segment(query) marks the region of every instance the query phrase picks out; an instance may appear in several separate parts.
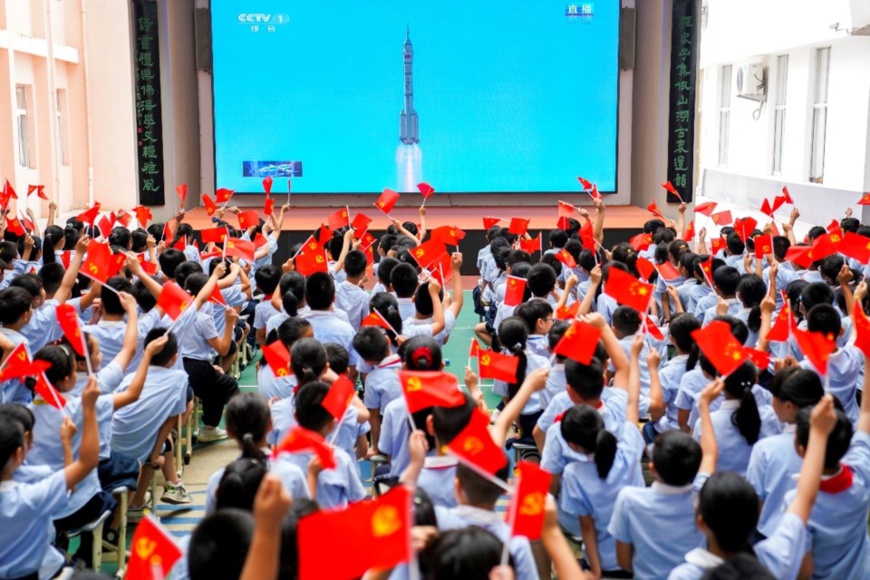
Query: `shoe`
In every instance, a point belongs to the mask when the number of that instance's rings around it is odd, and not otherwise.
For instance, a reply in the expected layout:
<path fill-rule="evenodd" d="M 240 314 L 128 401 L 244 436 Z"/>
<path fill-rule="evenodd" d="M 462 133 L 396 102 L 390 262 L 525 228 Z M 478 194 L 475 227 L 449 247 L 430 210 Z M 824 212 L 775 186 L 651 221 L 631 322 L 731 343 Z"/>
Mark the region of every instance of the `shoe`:
<path fill-rule="evenodd" d="M 160 501 L 164 503 L 177 504 L 187 504 L 192 502 L 192 499 L 186 490 L 183 483 L 178 484 L 180 485 L 173 485 L 169 484 L 165 485 L 164 492 Z"/>
<path fill-rule="evenodd" d="M 204 426 L 200 431 L 198 437 L 198 443 L 204 443 L 213 442 L 228 439 L 228 435 L 226 431 L 218 427 L 214 427 Z"/>
<path fill-rule="evenodd" d="M 109 529 L 107 526 L 104 530 L 102 539 L 103 547 L 106 549 L 117 551 L 118 547 L 119 535 L 117 531 Z"/>
<path fill-rule="evenodd" d="M 150 512 L 147 502 L 140 507 L 129 507 L 127 514 L 127 520 L 128 524 L 137 523 L 143 519 L 146 514 Z"/>

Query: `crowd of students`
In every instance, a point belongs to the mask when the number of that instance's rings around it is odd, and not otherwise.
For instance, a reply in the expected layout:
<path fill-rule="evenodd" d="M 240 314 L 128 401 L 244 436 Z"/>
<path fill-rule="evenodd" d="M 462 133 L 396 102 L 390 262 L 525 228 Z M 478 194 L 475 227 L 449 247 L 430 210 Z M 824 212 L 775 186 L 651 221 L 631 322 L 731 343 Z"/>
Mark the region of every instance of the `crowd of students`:
<path fill-rule="evenodd" d="M 870 401 L 863 397 L 870 346 L 866 257 L 856 250 L 855 235 L 870 249 L 870 228 L 850 216 L 795 240 L 796 207 L 787 224 L 743 222 L 721 228 L 710 245 L 706 228 L 685 227 L 683 203 L 676 223 L 656 216 L 629 242 L 605 247 L 606 207 L 596 198 L 588 211 L 562 204 L 545 248 L 523 228 L 490 226 L 475 263 L 480 274 L 472 305 L 480 319 L 460 398 L 411 411 L 403 373 L 444 374 L 443 349 L 465 304 L 461 274 L 463 254 L 446 252 L 461 236 L 427 231 L 423 207 L 419 223 L 394 221 L 374 245 L 346 219 L 331 231 L 323 226 L 282 264 L 273 261 L 287 205 L 244 230 L 230 225 L 237 208 L 219 208 L 212 219 L 228 238 L 197 248 L 197 235 L 181 213 L 167 223 L 101 230 L 76 218 L 47 228 L 12 232 L 7 218 L 0 220 L 0 350 L 0 578 L 53 578 L 70 558 L 88 568 L 92 541 L 117 546 L 120 515 L 112 490 L 131 489 L 127 521 L 138 521 L 158 499 L 148 491 L 158 470 L 165 481 L 159 502 L 181 504 L 192 502 L 174 459 L 179 419 L 186 425 L 197 397 L 201 403 L 200 443 L 232 438 L 241 455 L 208 479 L 205 517 L 183 544 L 171 578 L 298 578 L 306 518 L 346 510 L 396 487 L 411 490 L 410 558 L 362 570 L 367 578 L 643 578 L 870 578 L 867 521 L 870 498 Z M 495 506 L 515 480 L 509 466 L 489 471 L 450 447 L 484 411 L 490 417 L 489 436 L 505 457 L 511 448 L 553 476 L 535 534 L 520 536 Z M 257 371 L 257 392 L 240 393 L 233 361 L 256 349 L 264 352 Z M 511 361 L 513 371 L 496 376 L 491 389 L 501 403 L 489 409 L 479 385 L 489 353 Z M 102 539 L 84 533 L 76 555 L 68 555 L 68 534 L 108 512 Z M 92 258 L 105 244 L 116 259 L 112 277 L 101 278 Z M 82 345 L 61 324 L 61 310 L 74 307 Z M 254 255 L 241 258 L 226 249 L 231 240 L 257 241 Z M 336 536 L 318 538 L 336 559 L 353 551 Z M 625 297 L 624 281 L 648 297 L 645 310 Z M 713 350 L 699 337 L 722 328 L 727 336 Z M 361 478 L 360 461 L 372 460 L 373 493 Z M 595 337 L 585 345 L 562 348 L 578 330 Z M 722 350 L 737 353 L 738 363 L 723 371 Z M 353 385 L 336 412 L 335 391 Z M 3 375 L 24 361 L 31 371 Z"/>

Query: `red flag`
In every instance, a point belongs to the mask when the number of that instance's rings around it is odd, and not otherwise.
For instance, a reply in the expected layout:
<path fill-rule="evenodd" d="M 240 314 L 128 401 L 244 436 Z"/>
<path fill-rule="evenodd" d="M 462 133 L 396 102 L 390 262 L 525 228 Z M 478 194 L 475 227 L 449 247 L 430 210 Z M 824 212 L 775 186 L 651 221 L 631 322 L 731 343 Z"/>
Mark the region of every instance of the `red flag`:
<path fill-rule="evenodd" d="M 168 221 L 164 224 L 163 230 L 162 237 L 163 240 L 168 242 L 168 241 L 172 239 L 172 234 L 170 224 Z"/>
<path fill-rule="evenodd" d="M 280 378 L 290 375 L 290 362 L 291 360 L 289 351 L 282 341 L 277 340 L 263 348 L 263 355 L 270 369 L 275 376 Z"/>
<path fill-rule="evenodd" d="M 808 268 L 814 260 L 812 256 L 812 248 L 809 246 L 792 246 L 786 251 L 785 260 L 793 262 L 803 268 Z"/>
<path fill-rule="evenodd" d="M 672 265 L 668 260 L 658 266 L 658 271 L 661 277 L 667 282 L 672 282 L 680 277 L 680 274 L 677 268 Z"/>
<path fill-rule="evenodd" d="M 816 238 L 813 243 L 810 257 L 815 261 L 821 260 L 831 255 L 836 254 L 839 250 L 839 246 L 842 241 L 841 235 L 833 234 L 824 234 Z"/>
<path fill-rule="evenodd" d="M 116 220 L 121 223 L 123 227 L 127 228 L 132 220 L 132 216 L 127 212 L 123 210 L 118 210 Z"/>
<path fill-rule="evenodd" d="M 767 255 L 773 254 L 772 240 L 772 236 L 768 234 L 756 236 L 754 239 L 755 249 L 755 254 L 756 258 L 760 259 Z"/>
<path fill-rule="evenodd" d="M 259 212 L 256 210 L 247 210 L 249 211 L 240 212 L 238 215 L 239 224 L 241 229 L 245 230 L 259 225 L 260 218 L 259 217 Z"/>
<path fill-rule="evenodd" d="M 342 374 L 330 387 L 329 391 L 320 404 L 337 420 L 341 420 L 350 405 L 356 390 L 355 386 L 347 376 Z"/>
<path fill-rule="evenodd" d="M 651 245 L 653 241 L 652 234 L 645 233 L 641 233 L 634 236 L 630 238 L 629 243 L 632 248 L 636 251 L 643 251 L 647 249 Z"/>
<path fill-rule="evenodd" d="M 479 352 L 478 362 L 480 378 L 490 378 L 503 381 L 511 384 L 517 380 L 516 376 L 519 359 L 515 356 L 502 354 L 487 350 Z"/>
<path fill-rule="evenodd" d="M 362 213 L 357 213 L 353 220 L 351 224 L 351 228 L 357 231 L 362 235 L 363 232 L 367 230 L 370 224 L 373 220 L 364 214 Z"/>
<path fill-rule="evenodd" d="M 68 251 L 64 251 L 59 254 L 63 265 L 65 269 L 69 269 L 70 265 L 71 257 L 72 252 Z"/>
<path fill-rule="evenodd" d="M 275 203 L 273 198 L 266 196 L 264 204 L 264 215 L 268 216 L 272 215 L 274 211 L 274 207 Z"/>
<path fill-rule="evenodd" d="M 786 186 L 785 185 L 782 189 L 782 195 L 785 199 L 786 203 L 792 204 L 793 205 L 794 203 Z"/>
<path fill-rule="evenodd" d="M 229 189 L 225 188 L 220 188 L 215 191 L 216 202 L 226 204 L 230 199 L 234 193 L 234 190 Z"/>
<path fill-rule="evenodd" d="M 558 201 L 558 213 L 559 217 L 564 217 L 569 218 L 573 216 L 576 209 L 573 205 L 563 201 Z"/>
<path fill-rule="evenodd" d="M 226 255 L 229 257 L 237 257 L 252 263 L 255 259 L 256 248 L 254 242 L 231 237 L 226 239 Z"/>
<path fill-rule="evenodd" d="M 459 242 L 467 235 L 464 231 L 456 227 L 450 226 L 441 226 L 431 231 L 431 239 L 440 241 L 445 245 L 458 246 Z"/>
<path fill-rule="evenodd" d="M 112 231 L 112 223 L 109 216 L 104 214 L 100 219 L 97 226 L 103 238 L 107 238 L 111 235 Z"/>
<path fill-rule="evenodd" d="M 276 456 L 283 452 L 291 453 L 296 452 L 304 452 L 313 451 L 320 460 L 321 464 L 324 469 L 334 469 L 337 465 L 335 460 L 333 448 L 327 443 L 321 435 L 316 432 L 297 426 L 292 429 L 281 443 L 274 451 L 273 455 Z"/>
<path fill-rule="evenodd" d="M 761 208 L 761 212 L 767 215 L 772 218 L 775 210 L 771 206 L 769 200 L 766 197 L 763 201 Z"/>
<path fill-rule="evenodd" d="M 577 176 L 577 178 L 583 188 L 583 191 L 587 191 L 592 189 L 593 185 L 591 182 L 582 177 Z"/>
<path fill-rule="evenodd" d="M 382 211 L 387 214 L 393 209 L 400 198 L 400 194 L 388 188 L 385 188 L 379 198 L 375 205 Z"/>
<path fill-rule="evenodd" d="M 312 237 L 317 239 L 317 242 L 324 248 L 333 237 L 333 233 L 327 225 L 322 225 L 317 229 Z"/>
<path fill-rule="evenodd" d="M 517 306 L 523 302 L 524 295 L 526 287 L 526 279 L 512 276 L 508 276 L 507 279 L 504 302 L 505 306 Z"/>
<path fill-rule="evenodd" d="M 654 215 L 658 217 L 664 217 L 657 205 L 657 201 L 653 201 L 652 203 L 648 205 L 646 209 Z"/>
<path fill-rule="evenodd" d="M 360 247 L 365 251 L 371 249 L 372 245 L 375 243 L 376 239 L 369 231 L 365 231 L 360 239 Z"/>
<path fill-rule="evenodd" d="M 413 413 L 429 407 L 446 407 L 450 408 L 464 405 L 466 401 L 465 397 L 459 389 L 457 376 L 441 371 L 400 371 L 399 375 L 409 412 Z"/>
<path fill-rule="evenodd" d="M 783 292 L 783 306 L 780 311 L 770 330 L 766 335 L 765 339 L 772 342 L 784 342 L 789 339 L 791 332 L 796 326 L 792 314 L 790 304 L 787 297 Z"/>
<path fill-rule="evenodd" d="M 157 305 L 174 321 L 193 303 L 193 297 L 174 282 L 168 281 L 163 286 L 157 301 Z"/>
<path fill-rule="evenodd" d="M 0 381 L 4 381 L 12 379 L 39 375 L 52 366 L 51 363 L 42 360 L 36 361 L 32 361 L 29 356 L 23 342 L 15 347 L 9 357 L 0 371 Z"/>
<path fill-rule="evenodd" d="M 44 191 L 45 185 L 29 185 L 27 194 L 28 196 L 35 192 L 36 192 L 38 197 L 46 201 L 50 201 Z"/>
<path fill-rule="evenodd" d="M 561 230 L 567 231 L 572 228 L 568 217 L 559 217 L 557 221 L 556 227 Z"/>
<path fill-rule="evenodd" d="M 836 349 L 836 341 L 834 336 L 826 336 L 819 332 L 811 332 L 796 328 L 791 331 L 803 354 L 812 364 L 819 373 L 823 376 L 827 374 L 829 357 Z M 857 309 L 861 308 L 859 304 Z"/>
<path fill-rule="evenodd" d="M 753 348 L 746 347 L 745 350 L 749 360 L 757 367 L 761 369 L 766 370 L 769 366 L 771 358 L 770 353 Z"/>
<path fill-rule="evenodd" d="M 554 254 L 555 258 L 562 263 L 567 267 L 572 269 L 577 267 L 576 261 L 570 253 L 564 248 Z"/>
<path fill-rule="evenodd" d="M 740 239 L 745 243 L 757 226 L 757 221 L 756 219 L 749 217 L 737 219 L 734 223 L 734 229 Z"/>
<path fill-rule="evenodd" d="M 773 219 L 773 213 L 783 205 L 786 203 L 786 198 L 783 196 L 775 196 L 773 204 L 771 211 L 768 215 Z"/>
<path fill-rule="evenodd" d="M 647 259 L 642 257 L 638 257 L 636 261 L 636 268 L 641 277 L 646 281 L 650 280 L 652 276 L 656 271 L 655 265 L 651 261 Z"/>
<path fill-rule="evenodd" d="M 208 216 L 211 217 L 216 212 L 218 208 L 216 204 L 209 195 L 204 193 L 202 195 L 202 199 L 204 203 Z"/>
<path fill-rule="evenodd" d="M 395 331 L 388 321 L 376 310 L 372 310 L 370 314 L 363 318 L 360 325 L 362 327 L 379 327 L 391 331 L 395 333 Z"/>
<path fill-rule="evenodd" d="M 188 190 L 187 184 L 177 185 L 176 190 L 177 194 L 180 199 L 180 204 L 182 207 L 184 206 Z"/>
<path fill-rule="evenodd" d="M 422 182 L 416 185 L 426 201 L 435 191 L 434 188 L 427 182 Z"/>
<path fill-rule="evenodd" d="M 149 221 L 153 219 L 153 216 L 151 212 L 147 207 L 143 206 L 136 206 L 133 210 L 141 227 L 146 228 Z"/>
<path fill-rule="evenodd" d="M 661 330 L 653 321 L 651 316 L 644 317 L 645 325 L 645 332 L 647 333 L 657 340 L 662 341 L 664 340 L 664 336 Z"/>
<path fill-rule="evenodd" d="M 711 239 L 711 252 L 715 255 L 720 251 L 725 249 L 727 245 L 725 238 L 720 237 Z"/>
<path fill-rule="evenodd" d="M 161 580 L 167 576 L 175 563 L 182 555 L 182 551 L 175 543 L 170 534 L 154 519 L 149 514 L 137 524 L 130 548 L 130 554 L 125 577 L 134 580 Z"/>
<path fill-rule="evenodd" d="M 7 230 L 13 233 L 18 236 L 24 236 L 26 232 L 25 231 L 19 219 L 14 217 L 7 219 Z"/>
<path fill-rule="evenodd" d="M 585 221 L 579 232 L 580 239 L 584 248 L 594 252 L 597 244 L 595 238 L 593 228 L 591 221 Z"/>
<path fill-rule="evenodd" d="M 542 249 L 542 238 L 540 232 L 538 236 L 530 239 L 520 238 L 519 240 L 520 248 L 525 251 L 531 254 L 535 252 L 540 252 Z"/>
<path fill-rule="evenodd" d="M 369 569 L 391 569 L 411 559 L 410 529 L 413 524 L 411 504 L 412 494 L 409 488 L 399 485 L 373 501 L 360 502 L 339 510 L 320 510 L 300 519 L 298 527 L 299 580 L 341 580 L 363 577 Z M 342 547 L 339 558 L 333 542 L 325 542 L 324 538 L 341 538 Z"/>
<path fill-rule="evenodd" d="M 475 408 L 468 424 L 448 445 L 448 449 L 471 466 L 483 472 L 493 476 L 508 464 L 506 453 L 493 441 L 489 431 L 490 416 Z"/>
<path fill-rule="evenodd" d="M 17 196 L 7 178 L 2 193 L 0 196 L 0 206 L 4 210 L 8 208 L 8 205 L 11 198 L 17 199 Z"/>
<path fill-rule="evenodd" d="M 257 233 L 254 238 L 253 241 L 255 249 L 259 249 L 268 243 L 266 237 L 259 233 Z"/>
<path fill-rule="evenodd" d="M 7 199 L 18 199 L 18 197 L 15 191 L 8 180 L 7 178 L 5 188 L 5 194 L 8 196 Z"/>
<path fill-rule="evenodd" d="M 100 207 L 100 203 L 96 202 L 93 206 L 86 211 L 78 215 L 76 219 L 84 223 L 90 224 L 92 227 L 94 223 L 99 212 Z"/>
<path fill-rule="evenodd" d="M 495 225 L 499 223 L 503 219 L 499 218 L 487 217 L 483 217 L 483 222 L 484 230 L 488 230 Z"/>
<path fill-rule="evenodd" d="M 422 244 L 411 250 L 412 256 L 421 268 L 426 268 L 436 261 L 440 260 L 442 255 L 446 253 L 446 248 L 442 242 L 433 239 Z"/>
<path fill-rule="evenodd" d="M 709 217 L 715 210 L 718 204 L 717 202 L 706 202 L 701 204 L 696 205 L 695 209 L 695 213 L 705 215 Z"/>
<path fill-rule="evenodd" d="M 519 477 L 515 493 L 512 498 L 508 512 L 509 516 L 512 521 L 512 536 L 526 536 L 531 542 L 540 539 L 544 521 L 546 498 L 551 486 L 552 475 L 533 462 L 521 461 L 516 465 L 519 470 Z"/>
<path fill-rule="evenodd" d="M 857 234 L 846 232 L 841 243 L 838 248 L 839 252 L 866 265 L 870 259 L 870 238 Z"/>
<path fill-rule="evenodd" d="M 530 219 L 522 218 L 512 218 L 510 222 L 509 229 L 509 233 L 518 235 L 523 236 L 527 231 Z"/>
<path fill-rule="evenodd" d="M 36 378 L 36 383 L 34 387 L 34 393 L 42 398 L 50 405 L 61 410 L 66 404 L 66 400 L 54 386 L 49 383 L 44 374 L 41 371 Z M 45 361 L 36 361 L 40 363 Z"/>
<path fill-rule="evenodd" d="M 843 233 L 839 223 L 836 219 L 832 219 L 832 220 L 826 228 L 827 232 L 831 234 L 836 234 L 842 237 Z"/>
<path fill-rule="evenodd" d="M 585 365 L 590 365 L 599 340 L 602 332 L 596 327 L 582 321 L 575 320 L 570 327 L 566 329 L 562 337 L 553 350 L 553 353 L 569 358 Z"/>
<path fill-rule="evenodd" d="M 565 306 L 561 307 L 556 311 L 555 316 L 558 320 L 570 320 L 576 317 L 578 310 L 579 312 L 580 301 L 575 301 L 569 306 Z"/>
<path fill-rule="evenodd" d="M 478 341 L 474 338 L 472 338 L 471 341 L 469 353 L 469 357 L 474 358 L 478 357 L 480 352 L 480 347 Z"/>
<path fill-rule="evenodd" d="M 853 308 L 853 312 L 852 316 L 856 333 L 856 337 L 854 346 L 858 348 L 864 353 L 865 357 L 870 357 L 870 322 L 864 312 L 861 304 L 856 302 Z"/>
<path fill-rule="evenodd" d="M 590 197 L 594 200 L 601 200 L 602 198 L 601 194 L 600 194 L 596 184 L 593 184 L 591 191 L 589 193 Z"/>
<path fill-rule="evenodd" d="M 346 227 L 350 225 L 348 212 L 347 208 L 343 208 L 328 216 L 327 221 L 331 230 L 337 230 Z"/>
<path fill-rule="evenodd" d="M 694 240 L 695 234 L 694 220 L 688 222 L 688 224 L 686 228 L 682 237 L 684 241 L 690 242 Z"/>
<path fill-rule="evenodd" d="M 708 256 L 706 260 L 699 262 L 699 265 L 706 278 L 708 284 L 712 286 L 712 266 L 713 260 L 712 256 Z"/>
<path fill-rule="evenodd" d="M 691 335 L 702 352 L 722 376 L 727 376 L 739 367 L 749 357 L 741 343 L 732 335 L 730 325 L 724 321 L 714 320 L 704 328 L 692 331 Z"/>
<path fill-rule="evenodd" d="M 304 276 L 309 276 L 316 272 L 328 272 L 328 265 L 326 257 L 322 248 L 318 244 L 312 251 L 310 241 L 297 255 L 294 261 L 296 269 Z"/>
<path fill-rule="evenodd" d="M 224 227 L 220 227 L 216 228 L 211 228 L 199 231 L 203 244 L 212 243 L 222 245 L 227 237 L 227 229 Z"/>
<path fill-rule="evenodd" d="M 213 290 L 208 299 L 208 301 L 217 304 L 222 305 L 226 308 L 228 306 L 223 296 L 219 287 L 216 284 Z"/>
<path fill-rule="evenodd" d="M 653 289 L 652 285 L 641 282 L 635 278 L 630 274 L 616 268 L 610 268 L 607 281 L 605 288 L 605 293 L 613 298 L 620 304 L 628 306 L 633 308 L 642 314 L 646 312 L 649 307 Z"/>
<path fill-rule="evenodd" d="M 64 335 L 75 351 L 82 357 L 86 356 L 78 319 L 77 311 L 75 307 L 69 304 L 61 304 L 56 307 L 56 316 L 60 327 Z"/>
<path fill-rule="evenodd" d="M 671 182 L 672 181 L 668 181 L 661 186 L 666 189 L 666 191 L 674 195 L 679 199 L 682 204 L 683 198 Z"/>
<path fill-rule="evenodd" d="M 86 258 L 79 272 L 101 283 L 105 283 L 111 275 L 111 268 L 112 254 L 108 244 L 102 243 L 95 240 L 91 240 L 88 245 Z"/>
<path fill-rule="evenodd" d="M 870 205 L 870 192 L 865 192 L 861 198 L 857 203 L 859 205 Z"/>
<path fill-rule="evenodd" d="M 262 184 L 266 196 L 270 196 L 272 188 L 273 182 L 273 178 L 270 176 L 268 176 L 263 179 Z"/>
<path fill-rule="evenodd" d="M 731 224 L 733 220 L 730 210 L 727 210 L 722 212 L 710 215 L 711 219 L 716 225 L 721 226 L 725 226 Z"/>

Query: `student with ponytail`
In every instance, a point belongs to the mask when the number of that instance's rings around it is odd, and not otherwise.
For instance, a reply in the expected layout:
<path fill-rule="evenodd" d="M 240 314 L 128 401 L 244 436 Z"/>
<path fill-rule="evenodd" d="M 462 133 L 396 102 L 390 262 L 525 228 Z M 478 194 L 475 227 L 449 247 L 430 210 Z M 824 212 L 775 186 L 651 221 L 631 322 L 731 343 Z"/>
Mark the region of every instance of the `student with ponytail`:
<path fill-rule="evenodd" d="M 773 395 L 773 409 L 779 421 L 785 425 L 782 433 L 760 440 L 753 447 L 745 477 L 753 487 L 763 503 L 758 526 L 758 538 L 762 539 L 772 534 L 783 515 L 782 507 L 785 495 L 795 488 L 796 483 L 791 475 L 800 472 L 802 461 L 795 448 L 794 437 L 798 415 L 802 409 L 814 406 L 825 394 L 820 377 L 814 372 L 798 367 L 788 367 L 775 374 L 770 389 Z"/>
<path fill-rule="evenodd" d="M 267 402 L 257 394 L 246 392 L 236 396 L 228 403 L 225 414 L 226 429 L 230 437 L 234 440 L 241 451 L 240 459 L 261 461 L 271 472 L 276 474 L 293 498 L 306 498 L 310 497 L 305 474 L 300 468 L 281 458 L 274 460 L 268 459 L 269 446 L 266 439 L 272 428 L 272 420 Z M 207 516 L 216 509 L 215 501 L 218 488 L 226 470 L 222 468 L 211 475 L 208 481 L 205 508 Z"/>
<path fill-rule="evenodd" d="M 749 330 L 749 335 L 745 345 L 754 348 L 758 342 L 761 323 L 761 303 L 768 293 L 767 286 L 762 278 L 755 274 L 746 274 L 741 277 L 737 287 L 737 296 L 743 307 L 736 312 L 735 317 L 743 321 Z"/>
<path fill-rule="evenodd" d="M 270 408 L 273 423 L 273 427 L 268 441 L 274 445 L 280 443 L 289 430 L 297 424 L 295 417 L 295 395 L 303 385 L 325 379 L 330 372 L 326 350 L 318 340 L 313 338 L 302 338 L 294 342 L 290 350 L 291 360 L 290 366 L 294 381 L 292 391 L 289 395 L 273 403 Z M 330 375 L 329 381 L 334 380 L 334 375 Z M 281 325 L 290 324 L 289 320 Z"/>
<path fill-rule="evenodd" d="M 780 433 L 780 425 L 772 408 L 766 404 L 760 407 L 752 390 L 756 380 L 756 369 L 753 363 L 747 361 L 724 379 L 724 399 L 719 408 L 711 413 L 711 418 L 720 451 L 716 471 L 733 471 L 741 475 L 746 474 L 752 448 L 759 439 Z M 700 419 L 695 426 L 693 437 L 699 441 L 702 435 Z"/>
<path fill-rule="evenodd" d="M 277 397 L 283 399 L 290 397 L 299 382 L 295 373 L 279 377 L 264 360 L 259 363 L 257 374 L 257 385 L 259 394 L 267 400 Z M 291 350 L 299 339 L 313 338 L 313 329 L 306 319 L 299 318 L 287 318 L 276 329 L 269 332 L 267 336 L 265 346 L 269 346 L 277 341 L 281 341 L 287 349 Z"/>

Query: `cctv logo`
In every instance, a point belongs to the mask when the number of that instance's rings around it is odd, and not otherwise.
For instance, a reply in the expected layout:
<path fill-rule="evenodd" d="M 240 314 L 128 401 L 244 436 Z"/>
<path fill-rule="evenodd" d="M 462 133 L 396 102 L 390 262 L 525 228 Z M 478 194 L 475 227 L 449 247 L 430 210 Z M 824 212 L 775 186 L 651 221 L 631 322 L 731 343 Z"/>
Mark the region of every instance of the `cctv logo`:
<path fill-rule="evenodd" d="M 238 15 L 238 22 L 244 24 L 276 24 L 281 25 L 288 24 L 290 19 L 288 14 L 274 14 L 252 13 L 243 13 Z"/>

